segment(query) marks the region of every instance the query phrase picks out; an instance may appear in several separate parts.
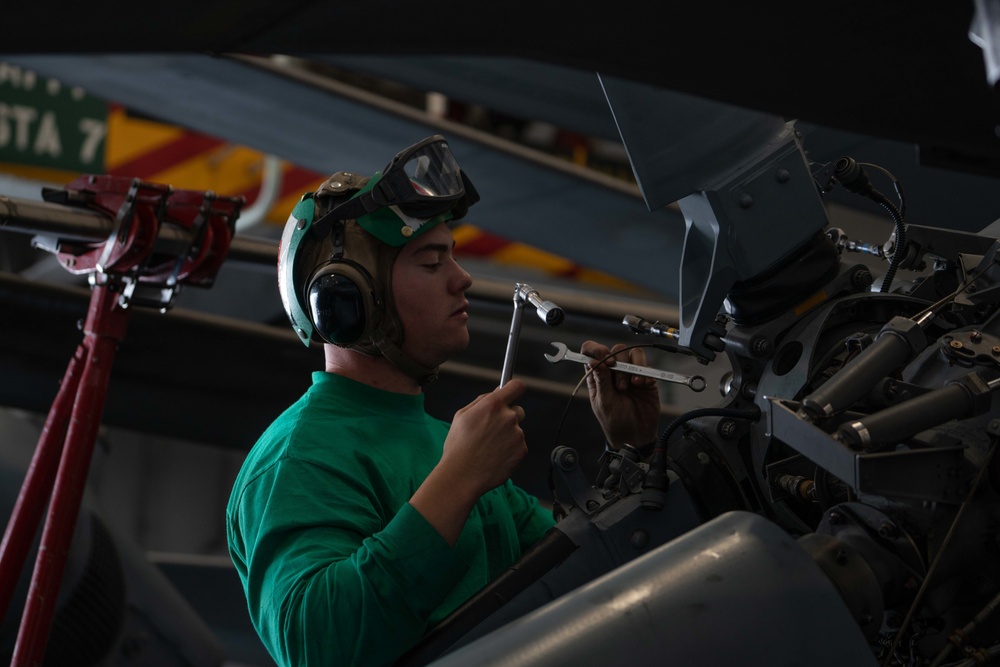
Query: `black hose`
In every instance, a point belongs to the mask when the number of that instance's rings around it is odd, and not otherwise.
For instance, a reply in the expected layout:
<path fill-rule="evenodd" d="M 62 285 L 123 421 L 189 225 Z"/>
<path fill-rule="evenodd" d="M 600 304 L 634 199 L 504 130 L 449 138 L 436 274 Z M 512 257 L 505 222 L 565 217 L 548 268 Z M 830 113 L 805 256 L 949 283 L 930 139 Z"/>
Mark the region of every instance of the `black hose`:
<path fill-rule="evenodd" d="M 895 228 L 895 242 L 889 266 L 883 278 L 880 293 L 888 292 L 900 263 L 904 257 L 906 252 L 905 226 L 902 215 L 898 208 L 880 192 L 874 190 L 869 197 L 888 211 L 894 222 Z"/>
<path fill-rule="evenodd" d="M 661 510 L 665 505 L 669 482 L 666 466 L 667 460 L 666 454 L 668 441 L 676 430 L 689 421 L 703 417 L 725 417 L 756 422 L 761 416 L 760 408 L 745 409 L 716 407 L 693 409 L 673 419 L 659 436 L 650 461 L 649 468 L 643 482 L 642 505 L 648 509 Z"/>
<path fill-rule="evenodd" d="M 849 191 L 869 198 L 887 210 L 892 218 L 895 226 L 895 243 L 889 266 L 883 279 L 880 292 L 884 293 L 888 292 L 899 265 L 905 256 L 906 246 L 904 220 L 902 211 L 905 210 L 905 199 L 898 181 L 892 177 L 896 190 L 901 202 L 902 210 L 896 207 L 887 197 L 873 187 L 863 166 L 851 157 L 840 157 L 835 166 L 834 178 L 838 181 Z"/>
<path fill-rule="evenodd" d="M 514 564 L 454 610 L 423 636 L 420 641 L 395 663 L 393 667 L 415 667 L 433 661 L 492 614 L 569 557 L 577 548 L 577 543 L 557 527 L 553 527 Z"/>

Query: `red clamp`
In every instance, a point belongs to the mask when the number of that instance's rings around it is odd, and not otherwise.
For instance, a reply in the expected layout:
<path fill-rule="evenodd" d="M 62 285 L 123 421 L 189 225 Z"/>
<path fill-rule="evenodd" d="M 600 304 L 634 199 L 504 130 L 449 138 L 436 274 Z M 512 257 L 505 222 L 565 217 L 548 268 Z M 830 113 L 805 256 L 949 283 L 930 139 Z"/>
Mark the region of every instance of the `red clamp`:
<path fill-rule="evenodd" d="M 98 276 L 97 281 L 102 282 L 105 276 L 120 276 L 126 284 L 122 294 L 122 306 L 132 303 L 169 309 L 181 284 L 211 288 L 224 261 L 235 232 L 235 223 L 244 202 L 243 197 L 223 197 L 209 191 L 176 190 L 168 186 L 125 177 L 85 175 L 77 178 L 61 190 L 47 189 L 43 194 L 46 201 L 88 208 L 105 214 L 113 223 L 113 229 L 107 240 L 98 244 L 62 242 L 55 252 L 60 262 L 71 273 Z"/>

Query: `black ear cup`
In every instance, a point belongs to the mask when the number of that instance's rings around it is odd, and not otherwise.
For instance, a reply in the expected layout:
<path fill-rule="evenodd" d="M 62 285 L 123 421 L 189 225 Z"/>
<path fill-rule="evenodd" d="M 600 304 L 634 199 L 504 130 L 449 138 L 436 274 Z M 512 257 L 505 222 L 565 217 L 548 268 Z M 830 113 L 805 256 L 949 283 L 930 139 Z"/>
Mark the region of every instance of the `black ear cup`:
<path fill-rule="evenodd" d="M 309 312 L 316 334 L 326 342 L 347 347 L 370 337 L 375 323 L 375 298 L 373 294 L 373 282 L 368 272 L 360 266 L 347 260 L 335 260 L 320 266 L 310 280 L 306 294 Z"/>

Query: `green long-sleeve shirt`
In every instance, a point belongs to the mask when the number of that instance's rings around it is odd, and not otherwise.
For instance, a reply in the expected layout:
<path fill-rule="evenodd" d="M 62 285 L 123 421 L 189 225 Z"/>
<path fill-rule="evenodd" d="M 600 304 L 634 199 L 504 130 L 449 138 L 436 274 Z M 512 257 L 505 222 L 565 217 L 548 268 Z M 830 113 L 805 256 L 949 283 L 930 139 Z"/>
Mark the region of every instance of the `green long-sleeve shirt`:
<path fill-rule="evenodd" d="M 249 454 L 236 481 L 227 510 L 228 547 L 246 592 L 250 616 L 263 642 L 279 665 L 388 665 L 397 659 L 437 622 L 509 566 L 554 523 L 550 514 L 510 481 L 481 497 L 453 549 L 407 501 L 440 459 L 448 425 L 425 413 L 422 395 L 391 394 L 333 374 L 317 372 L 309 390 L 268 428 Z"/>

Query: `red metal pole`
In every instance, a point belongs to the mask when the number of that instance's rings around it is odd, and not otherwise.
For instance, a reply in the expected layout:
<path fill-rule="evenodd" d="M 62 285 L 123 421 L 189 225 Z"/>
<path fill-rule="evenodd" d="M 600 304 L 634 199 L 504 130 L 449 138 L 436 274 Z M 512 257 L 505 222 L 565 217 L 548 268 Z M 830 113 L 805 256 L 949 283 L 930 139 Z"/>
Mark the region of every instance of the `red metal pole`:
<path fill-rule="evenodd" d="M 42 664 L 56 602 L 80 508 L 118 344 L 124 339 L 130 309 L 118 303 L 128 274 L 132 280 L 146 279 L 151 287 L 161 286 L 160 297 L 151 301 L 164 311 L 172 302 L 175 284 L 190 281 L 205 288 L 211 285 L 228 250 L 243 199 L 183 190 L 116 176 L 82 175 L 66 187 L 67 199 L 75 205 L 59 209 L 54 217 L 52 206 L 35 207 L 37 223 L 56 222 L 60 225 L 86 220 L 105 230 L 97 235 L 89 228 L 79 237 L 59 229 L 55 235 L 83 241 L 60 246 L 56 253 L 71 271 L 96 278 L 84 330 L 84 339 L 70 363 L 48 418 L 0 546 L 0 619 L 5 615 L 48 499 L 48 510 L 12 661 L 17 667 Z M 171 262 L 161 260 L 150 266 L 156 249 L 175 259 Z M 90 242 L 108 237 L 109 228 L 115 232 L 103 245 Z M 144 300 L 129 292 L 134 304 Z M 171 287 L 167 296 L 161 288 Z"/>
<path fill-rule="evenodd" d="M 11 665 L 19 667 L 36 667 L 42 665 L 56 600 L 67 560 L 100 423 L 117 346 L 124 337 L 130 310 L 120 307 L 118 300 L 122 285 L 121 280 L 109 278 L 108 283 L 93 288 L 84 333 L 83 347 L 86 353 L 52 495 Z"/>
<path fill-rule="evenodd" d="M 66 370 L 59 390 L 50 410 L 0 545 L 0 619 L 6 615 L 18 580 L 41 522 L 42 516 L 52 491 L 67 430 L 70 414 L 76 395 L 80 377 L 79 367 L 86 354 L 86 347 L 81 343 Z"/>

